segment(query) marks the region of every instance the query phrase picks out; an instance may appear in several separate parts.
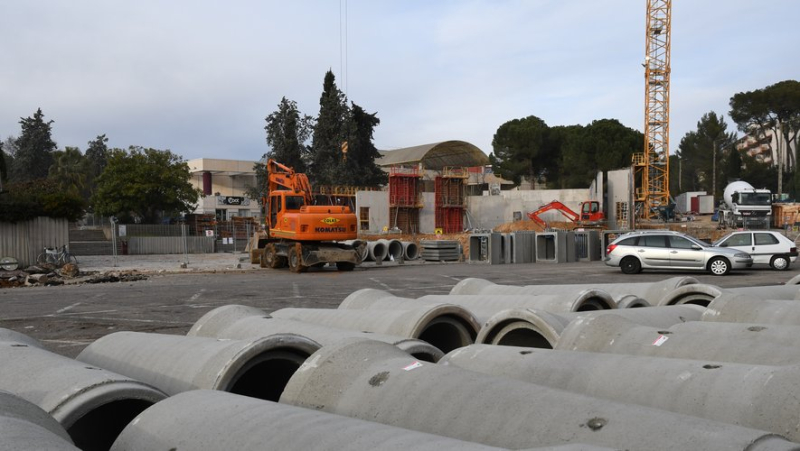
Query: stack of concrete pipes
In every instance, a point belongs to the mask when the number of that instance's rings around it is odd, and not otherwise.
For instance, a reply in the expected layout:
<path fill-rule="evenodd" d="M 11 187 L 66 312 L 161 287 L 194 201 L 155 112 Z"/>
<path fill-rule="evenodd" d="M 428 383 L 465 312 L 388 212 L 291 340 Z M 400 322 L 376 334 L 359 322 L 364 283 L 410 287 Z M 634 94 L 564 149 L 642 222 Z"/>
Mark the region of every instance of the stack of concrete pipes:
<path fill-rule="evenodd" d="M 415 242 L 406 241 L 402 241 L 395 239 L 381 239 L 367 242 L 366 250 L 363 261 L 373 261 L 379 264 L 385 261 L 389 261 L 401 263 L 405 261 L 411 261 L 419 258 L 419 248 Z"/>
<path fill-rule="evenodd" d="M 794 337 L 800 332 L 800 305 L 797 285 L 722 290 L 685 276 L 654 283 L 510 287 L 478 279 L 464 279 L 448 294 L 404 299 L 374 288 L 354 291 L 335 309 L 286 309 L 270 312 L 238 304 L 219 307 L 200 317 L 186 336 L 127 332 L 112 333 L 87 346 L 75 360 L 53 354 L 25 335 L 0 329 L 0 451 L 13 449 L 92 450 L 190 449 L 194 450 L 461 449 L 511 449 L 590 450 L 611 449 L 800 450 L 800 403 L 795 382 L 800 375 L 800 350 Z"/>

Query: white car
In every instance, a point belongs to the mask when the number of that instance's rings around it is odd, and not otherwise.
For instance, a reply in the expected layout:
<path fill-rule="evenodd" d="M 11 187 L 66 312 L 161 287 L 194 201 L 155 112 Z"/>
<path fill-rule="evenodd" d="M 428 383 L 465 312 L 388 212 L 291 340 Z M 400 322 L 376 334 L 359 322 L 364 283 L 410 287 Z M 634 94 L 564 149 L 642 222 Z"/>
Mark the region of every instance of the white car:
<path fill-rule="evenodd" d="M 731 248 L 749 253 L 753 258 L 754 265 L 767 265 L 776 270 L 787 270 L 792 262 L 796 261 L 798 254 L 796 243 L 780 233 L 771 231 L 735 231 L 714 242 L 714 246 Z"/>

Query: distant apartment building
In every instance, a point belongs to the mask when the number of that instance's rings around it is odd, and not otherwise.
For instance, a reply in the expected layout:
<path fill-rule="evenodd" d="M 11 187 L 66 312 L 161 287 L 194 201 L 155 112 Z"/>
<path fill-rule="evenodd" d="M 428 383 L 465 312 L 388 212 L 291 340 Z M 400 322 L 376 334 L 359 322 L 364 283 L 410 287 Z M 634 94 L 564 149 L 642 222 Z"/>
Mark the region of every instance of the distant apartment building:
<path fill-rule="evenodd" d="M 757 161 L 774 165 L 777 164 L 777 156 L 780 152 L 783 157 L 784 166 L 788 169 L 791 162 L 790 155 L 796 151 L 794 143 L 788 143 L 782 135 L 774 133 L 772 130 L 767 129 L 761 138 L 755 133 L 749 134 L 738 140 L 736 144 L 737 150 L 744 151 L 750 156 L 755 158 Z"/>
<path fill-rule="evenodd" d="M 186 161 L 191 172 L 191 184 L 202 192 L 197 207 L 193 213 L 200 214 L 215 214 L 217 221 L 225 221 L 237 217 L 251 217 L 260 218 L 260 207 L 259 200 L 250 199 L 246 194 L 247 189 L 256 185 L 256 176 L 253 168 L 256 162 L 250 161 L 200 158 Z"/>

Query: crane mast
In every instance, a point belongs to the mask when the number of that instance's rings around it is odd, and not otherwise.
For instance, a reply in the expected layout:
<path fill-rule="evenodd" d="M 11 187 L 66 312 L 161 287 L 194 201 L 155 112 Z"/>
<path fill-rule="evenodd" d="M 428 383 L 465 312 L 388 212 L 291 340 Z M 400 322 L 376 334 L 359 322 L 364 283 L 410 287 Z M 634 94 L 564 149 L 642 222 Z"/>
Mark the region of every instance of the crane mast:
<path fill-rule="evenodd" d="M 633 154 L 634 184 L 635 182 L 634 197 L 636 205 L 636 219 L 659 219 L 659 207 L 667 207 L 669 203 L 669 107 L 670 61 L 671 0 L 647 0 L 645 76 L 645 101 L 644 152 Z"/>

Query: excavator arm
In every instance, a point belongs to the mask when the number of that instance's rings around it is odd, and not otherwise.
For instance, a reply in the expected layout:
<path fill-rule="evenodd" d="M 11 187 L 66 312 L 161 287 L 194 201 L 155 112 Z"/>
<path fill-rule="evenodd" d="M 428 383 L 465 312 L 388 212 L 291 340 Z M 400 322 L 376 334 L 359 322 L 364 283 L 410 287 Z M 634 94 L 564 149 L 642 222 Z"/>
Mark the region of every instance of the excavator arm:
<path fill-rule="evenodd" d="M 302 194 L 308 206 L 312 203 L 311 185 L 306 175 L 302 173 L 296 173 L 293 168 L 284 165 L 270 158 L 267 163 L 268 181 L 268 188 L 270 192 L 276 190 L 290 190 L 297 194 Z"/>
<path fill-rule="evenodd" d="M 529 218 L 538 224 L 543 227 L 548 227 L 545 221 L 538 216 L 552 210 L 556 210 L 569 220 L 576 223 L 580 221 L 580 215 L 572 210 L 560 201 L 555 200 L 534 211 L 532 211 L 527 214 Z"/>

